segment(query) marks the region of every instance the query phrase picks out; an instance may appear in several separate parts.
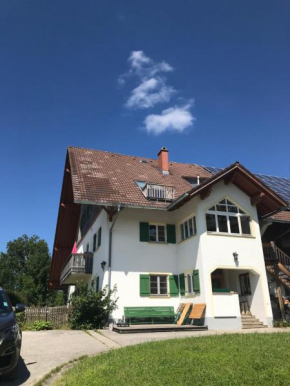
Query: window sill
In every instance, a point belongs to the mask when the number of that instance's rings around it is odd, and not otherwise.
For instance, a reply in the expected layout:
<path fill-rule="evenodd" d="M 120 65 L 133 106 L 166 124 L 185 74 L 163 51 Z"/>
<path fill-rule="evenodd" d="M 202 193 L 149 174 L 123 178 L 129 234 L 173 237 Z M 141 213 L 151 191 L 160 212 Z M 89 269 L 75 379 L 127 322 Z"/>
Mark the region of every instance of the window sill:
<path fill-rule="evenodd" d="M 242 238 L 255 239 L 256 237 L 252 235 L 240 234 L 235 234 L 219 232 L 215 232 L 207 231 L 207 235 L 220 236 L 235 237 Z"/>
<path fill-rule="evenodd" d="M 192 239 L 193 238 L 197 236 L 197 234 L 195 234 L 183 240 L 181 240 L 177 243 L 180 244 L 187 241 Z"/>
<path fill-rule="evenodd" d="M 187 293 L 183 296 L 186 298 L 193 298 L 197 296 L 198 295 L 200 294 L 196 293 Z"/>
<path fill-rule="evenodd" d="M 166 294 L 168 295 L 151 295 L 148 297 L 152 298 L 156 299 L 154 298 L 161 299 L 168 298 L 169 300 L 170 296 L 171 295 Z"/>
<path fill-rule="evenodd" d="M 157 245 L 155 244 L 163 245 L 167 245 L 168 243 L 167 242 L 157 241 L 148 241 L 149 244 L 152 244 Z"/>

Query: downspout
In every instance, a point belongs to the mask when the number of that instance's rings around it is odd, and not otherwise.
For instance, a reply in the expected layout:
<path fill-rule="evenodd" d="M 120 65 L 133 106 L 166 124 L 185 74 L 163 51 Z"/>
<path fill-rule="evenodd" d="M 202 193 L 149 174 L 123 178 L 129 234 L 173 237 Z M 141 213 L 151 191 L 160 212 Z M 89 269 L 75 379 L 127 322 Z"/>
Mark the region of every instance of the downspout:
<path fill-rule="evenodd" d="M 121 209 L 122 209 L 120 203 L 117 207 L 117 212 L 113 220 L 109 233 L 109 248 L 108 267 L 108 289 L 110 292 L 111 288 L 111 274 L 112 256 L 112 243 L 113 229 L 117 219 L 119 213 Z"/>

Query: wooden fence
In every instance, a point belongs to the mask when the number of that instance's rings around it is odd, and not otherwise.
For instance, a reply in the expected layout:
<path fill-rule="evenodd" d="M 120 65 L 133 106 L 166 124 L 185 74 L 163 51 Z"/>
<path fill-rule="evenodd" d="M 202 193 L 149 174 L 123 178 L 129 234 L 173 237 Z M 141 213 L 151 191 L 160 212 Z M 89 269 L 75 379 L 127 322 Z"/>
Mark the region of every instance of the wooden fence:
<path fill-rule="evenodd" d="M 68 324 L 68 318 L 70 307 L 65 306 L 53 307 L 31 308 L 25 308 L 25 324 L 32 324 L 36 321 L 46 321 L 51 323 L 54 328 L 60 328 Z"/>

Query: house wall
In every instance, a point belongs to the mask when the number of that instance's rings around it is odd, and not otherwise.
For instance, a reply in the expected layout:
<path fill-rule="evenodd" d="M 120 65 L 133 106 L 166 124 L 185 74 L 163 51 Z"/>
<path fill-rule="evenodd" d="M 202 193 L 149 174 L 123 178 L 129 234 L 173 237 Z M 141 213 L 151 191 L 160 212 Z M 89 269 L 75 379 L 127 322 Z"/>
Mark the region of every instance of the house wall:
<path fill-rule="evenodd" d="M 255 301 L 252 301 L 252 313 L 267 325 L 270 325 L 272 321 L 272 313 L 270 304 L 261 239 L 257 213 L 256 208 L 251 205 L 250 198 L 235 186 L 231 184 L 225 186 L 224 181 L 215 185 L 209 197 L 205 201 L 198 198 L 197 211 L 197 218 L 200 229 L 200 247 L 202 251 L 203 273 L 205 296 L 207 307 L 206 319 L 207 323 L 210 328 L 221 328 L 225 320 L 217 320 L 214 311 L 214 298 L 212 294 L 211 281 L 211 274 L 216 268 L 240 270 L 250 270 L 255 272 L 260 278 L 256 286 L 255 297 Z M 234 204 L 239 206 L 247 213 L 251 216 L 251 226 L 252 236 L 247 237 L 236 235 L 222 235 L 210 234 L 207 232 L 205 214 L 206 210 L 221 200 L 227 196 Z M 240 327 L 239 315 L 236 321 L 233 321 L 232 327 Z M 239 253 L 238 262 L 234 262 L 233 252 Z"/>
<path fill-rule="evenodd" d="M 234 270 L 252 271 L 251 281 L 255 287 L 255 298 L 251 299 L 251 306 L 253 314 L 266 324 L 271 325 L 272 315 L 266 277 L 260 233 L 256 208 L 251 205 L 249 197 L 233 185 L 226 185 L 222 182 L 215 185 L 209 197 L 202 201 L 199 197 L 194 198 L 178 210 L 171 212 L 160 210 L 148 210 L 123 208 L 118 214 L 113 231 L 112 252 L 112 263 L 111 286 L 117 285 L 116 297 L 118 297 L 117 308 L 111 316 L 115 319 L 121 319 L 124 314 L 124 307 L 131 306 L 172 306 L 176 309 L 180 302 L 206 303 L 206 323 L 211 329 L 234 328 L 241 328 L 238 297 L 234 294 L 221 295 L 217 296 L 212 293 L 211 280 L 211 273 L 217 268 L 232 270 L 233 274 L 228 273 L 228 283 L 238 279 L 238 274 Z M 180 297 L 140 297 L 140 274 L 158 273 L 170 275 L 184 273 L 194 269 L 199 269 L 200 287 L 200 294 Z M 252 236 L 246 237 L 208 234 L 206 227 L 205 214 L 206 210 L 226 197 L 235 203 L 252 217 Z M 93 277 L 99 274 L 102 287 L 108 283 L 109 230 L 112 224 L 108 220 L 106 212 L 102 211 L 93 225 L 84 238 L 79 248 L 79 252 L 84 251 L 88 241 L 92 250 L 93 235 L 102 225 L 102 243 L 100 249 L 94 253 Z M 139 229 L 139 222 L 170 224 L 175 224 L 177 233 L 177 244 L 162 244 L 146 242 L 140 242 Z M 179 222 L 196 215 L 197 235 L 186 240 L 180 241 Z M 103 273 L 100 264 L 102 260 L 108 262 Z M 233 252 L 239 253 L 238 265 L 234 261 Z M 217 309 L 223 307 L 222 315 L 217 314 Z"/>

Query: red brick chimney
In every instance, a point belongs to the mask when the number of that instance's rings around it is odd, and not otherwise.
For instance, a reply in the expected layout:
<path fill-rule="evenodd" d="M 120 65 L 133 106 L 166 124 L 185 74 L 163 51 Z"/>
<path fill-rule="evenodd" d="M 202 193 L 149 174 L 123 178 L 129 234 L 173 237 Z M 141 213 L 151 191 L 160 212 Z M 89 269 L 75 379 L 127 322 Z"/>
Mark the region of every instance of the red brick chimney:
<path fill-rule="evenodd" d="M 158 165 L 161 170 L 163 174 L 169 174 L 169 168 L 168 155 L 168 151 L 166 147 L 162 147 L 158 153 Z"/>

